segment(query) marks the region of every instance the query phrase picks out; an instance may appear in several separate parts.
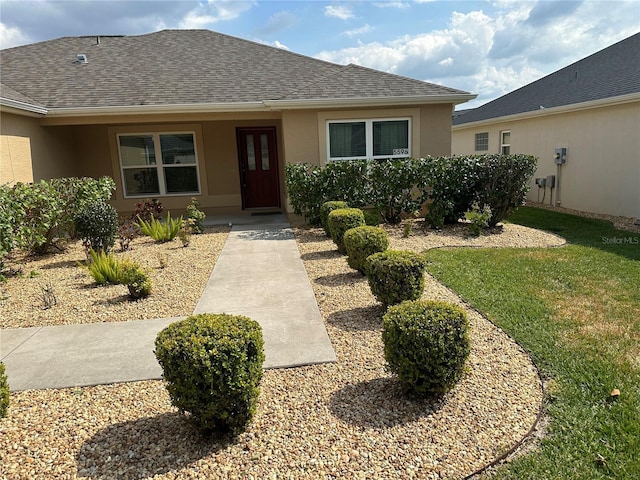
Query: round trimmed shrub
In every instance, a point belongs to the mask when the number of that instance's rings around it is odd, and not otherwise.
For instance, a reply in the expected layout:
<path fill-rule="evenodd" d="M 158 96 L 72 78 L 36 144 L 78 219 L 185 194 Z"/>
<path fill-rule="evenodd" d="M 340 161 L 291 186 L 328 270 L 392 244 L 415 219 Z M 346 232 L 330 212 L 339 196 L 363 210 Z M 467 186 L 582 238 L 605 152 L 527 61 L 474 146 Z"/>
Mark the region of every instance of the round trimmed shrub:
<path fill-rule="evenodd" d="M 10 402 L 10 391 L 6 375 L 5 374 L 5 365 L 0 361 L 0 418 L 6 417 L 8 409 Z"/>
<path fill-rule="evenodd" d="M 370 288 L 376 299 L 386 306 L 398 304 L 406 300 L 416 300 L 420 298 L 424 289 L 424 271 L 427 264 L 421 255 L 407 251 L 388 250 L 383 252 L 373 254 L 366 259 L 365 270 Z"/>
<path fill-rule="evenodd" d="M 406 392 L 418 396 L 427 396 L 441 394 L 450 390 L 462 377 L 464 366 L 470 352 L 470 346 L 468 330 L 469 325 L 466 313 L 459 306 L 437 301 L 407 301 L 389 308 L 383 319 L 383 337 L 385 358 L 391 371 L 398 376 Z"/>
<path fill-rule="evenodd" d="M 381 228 L 373 226 L 362 226 L 348 230 L 344 235 L 343 240 L 348 258 L 347 260 L 350 267 L 359 271 L 365 275 L 365 262 L 368 256 L 376 253 L 385 251 L 388 247 L 389 243 L 386 231 Z"/>
<path fill-rule="evenodd" d="M 329 229 L 331 233 L 331 237 L 333 241 L 337 246 L 340 253 L 345 254 L 346 252 L 343 240 L 344 234 L 347 230 L 365 225 L 364 215 L 361 209 L 354 208 L 340 208 L 330 212 L 328 216 L 328 221 Z"/>
<path fill-rule="evenodd" d="M 247 317 L 222 314 L 197 314 L 169 325 L 158 334 L 155 341 L 155 354 L 162 368 L 172 402 L 180 411 L 189 413 L 203 432 L 229 432 L 235 435 L 245 428 L 255 413 L 259 394 L 259 383 L 263 375 L 264 345 L 261 326 Z"/>
<path fill-rule="evenodd" d="M 327 236 L 331 236 L 328 221 L 328 217 L 331 211 L 338 209 L 348 208 L 348 204 L 343 201 L 329 201 L 322 204 L 320 208 L 320 221 L 323 228 Z"/>
<path fill-rule="evenodd" d="M 102 201 L 97 201 L 90 204 L 79 213 L 74 219 L 75 227 L 75 235 L 83 241 L 87 246 L 95 251 L 100 251 L 108 252 L 115 243 L 118 231 L 118 215 L 115 209 L 109 204 Z"/>
<path fill-rule="evenodd" d="M 136 264 L 129 264 L 131 265 L 126 265 L 122 275 L 121 282 L 127 286 L 129 291 L 129 295 L 131 299 L 136 300 L 147 297 L 150 295 L 153 288 L 153 284 L 147 273 L 141 267 Z"/>

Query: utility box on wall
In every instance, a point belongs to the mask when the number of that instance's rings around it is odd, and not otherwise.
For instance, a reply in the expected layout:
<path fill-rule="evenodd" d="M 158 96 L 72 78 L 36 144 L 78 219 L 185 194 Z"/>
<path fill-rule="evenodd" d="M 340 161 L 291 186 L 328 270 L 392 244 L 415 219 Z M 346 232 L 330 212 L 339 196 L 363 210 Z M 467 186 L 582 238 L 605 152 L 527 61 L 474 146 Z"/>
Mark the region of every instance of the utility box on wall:
<path fill-rule="evenodd" d="M 555 151 L 555 164 L 559 165 L 564 164 L 566 163 L 567 159 L 567 150 L 566 146 L 561 148 L 556 148 Z"/>

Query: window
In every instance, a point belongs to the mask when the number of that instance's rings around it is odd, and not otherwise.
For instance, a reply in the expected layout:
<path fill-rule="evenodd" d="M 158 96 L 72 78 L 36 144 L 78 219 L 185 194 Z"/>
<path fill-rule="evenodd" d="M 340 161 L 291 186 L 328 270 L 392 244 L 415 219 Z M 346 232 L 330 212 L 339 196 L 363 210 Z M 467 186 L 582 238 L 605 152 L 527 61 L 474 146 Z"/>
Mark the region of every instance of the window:
<path fill-rule="evenodd" d="M 124 134 L 118 135 L 118 143 L 125 197 L 131 197 L 153 195 L 179 195 L 200 193 L 194 133 L 147 133 L 145 134 Z"/>
<path fill-rule="evenodd" d="M 381 120 L 333 121 L 327 122 L 327 132 L 329 160 L 341 160 L 371 158 L 385 159 L 390 158 L 405 158 L 410 156 L 410 119 L 386 119 Z"/>
<path fill-rule="evenodd" d="M 506 155 L 510 154 L 510 131 L 502 131 L 500 135 L 501 135 L 501 153 Z"/>
<path fill-rule="evenodd" d="M 481 133 L 475 134 L 475 151 L 488 151 L 488 144 L 489 136 L 488 132 L 483 132 L 485 133 Z"/>

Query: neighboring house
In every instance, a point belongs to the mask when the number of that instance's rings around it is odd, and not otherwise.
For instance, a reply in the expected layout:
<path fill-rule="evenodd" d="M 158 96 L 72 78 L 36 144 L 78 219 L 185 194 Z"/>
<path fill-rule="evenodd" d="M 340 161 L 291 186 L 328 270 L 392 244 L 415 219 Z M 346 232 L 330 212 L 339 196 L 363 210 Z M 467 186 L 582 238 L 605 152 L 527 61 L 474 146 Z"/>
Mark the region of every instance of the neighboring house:
<path fill-rule="evenodd" d="M 560 204 L 565 207 L 590 212 L 640 218 L 640 37 L 639 33 L 480 107 L 455 113 L 453 119 L 452 154 L 494 153 L 503 152 L 532 154 L 539 158 L 538 168 L 528 198 L 534 201 L 545 197 L 545 203 Z M 535 186 L 535 178 L 555 177 L 555 188 L 550 190 L 551 178 L 544 187 Z M 566 149 L 565 164 L 556 165 L 556 149 Z"/>
<path fill-rule="evenodd" d="M 362 157 L 379 158 L 451 154 L 451 116 L 454 106 L 476 97 L 466 92 L 353 65 L 342 66 L 206 30 L 167 30 L 139 36 L 70 37 L 2 50 L 0 104 L 1 120 L 0 183 L 27 182 L 62 176 L 112 176 L 118 186 L 112 203 L 120 212 L 130 212 L 141 198 L 158 198 L 168 210 L 183 209 L 193 195 L 209 213 L 236 213 L 258 209 L 281 209 L 287 206 L 283 166 L 288 162 L 306 162 L 323 165 L 328 161 Z"/>

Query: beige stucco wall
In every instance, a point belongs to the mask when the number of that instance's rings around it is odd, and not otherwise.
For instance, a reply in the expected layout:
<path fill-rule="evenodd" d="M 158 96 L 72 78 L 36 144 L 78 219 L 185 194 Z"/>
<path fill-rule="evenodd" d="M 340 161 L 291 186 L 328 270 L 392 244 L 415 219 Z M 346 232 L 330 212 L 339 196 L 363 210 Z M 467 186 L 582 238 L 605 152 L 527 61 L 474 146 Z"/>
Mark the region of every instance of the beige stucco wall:
<path fill-rule="evenodd" d="M 559 185 L 559 191 L 554 189 L 553 198 L 554 205 L 558 196 L 562 206 L 573 209 L 597 213 L 640 218 L 640 136 L 637 129 L 640 124 L 640 101 L 624 103 L 551 114 L 540 113 L 533 117 L 500 122 L 486 123 L 470 127 L 462 125 L 453 127 L 452 154 L 469 154 L 486 152 L 474 152 L 475 133 L 489 132 L 489 152 L 498 153 L 500 148 L 499 141 L 500 131 L 511 130 L 511 153 L 531 154 L 539 158 L 538 168 L 534 178 L 555 175 Z M 558 170 L 554 162 L 555 148 L 567 147 L 567 163 Z M 542 193 L 532 181 L 528 198 L 535 201 L 542 198 Z M 546 189 L 545 204 L 551 200 L 550 189 Z"/>
<path fill-rule="evenodd" d="M 0 112 L 0 184 L 19 182 L 29 182 L 58 177 L 69 176 L 77 169 L 72 129 L 67 126 L 62 126 L 46 128 L 41 127 L 39 118 L 24 116 L 6 112 Z"/>

